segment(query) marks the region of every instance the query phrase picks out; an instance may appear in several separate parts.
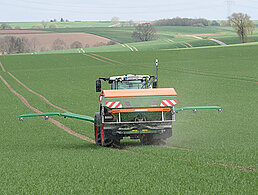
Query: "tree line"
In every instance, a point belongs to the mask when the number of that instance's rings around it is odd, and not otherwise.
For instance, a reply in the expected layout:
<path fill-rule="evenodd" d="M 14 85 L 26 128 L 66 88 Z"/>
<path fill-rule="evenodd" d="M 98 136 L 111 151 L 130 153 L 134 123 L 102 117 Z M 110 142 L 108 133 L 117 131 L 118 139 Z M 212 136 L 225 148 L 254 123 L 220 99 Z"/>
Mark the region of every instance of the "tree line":
<path fill-rule="evenodd" d="M 165 19 L 157 20 L 152 23 L 155 26 L 220 26 L 220 25 L 216 20 L 210 21 L 206 19 L 200 18 L 199 19 L 185 18 L 176 17 L 176 18 L 169 19 Z"/>
<path fill-rule="evenodd" d="M 84 45 L 79 41 L 75 41 L 69 45 L 64 40 L 60 39 L 59 38 L 54 41 L 51 47 L 52 48 L 45 48 L 44 46 L 42 47 L 38 40 L 36 38 L 28 39 L 26 37 L 6 36 L 2 38 L 0 38 L 0 50 L 1 54 L 7 54 L 24 53 L 28 53 L 41 51 L 54 50 L 74 49 L 79 48 L 87 48 L 91 46 L 88 44 Z M 117 44 L 117 43 L 113 41 L 106 42 L 108 43 L 100 42 L 95 44 L 94 47 Z"/>

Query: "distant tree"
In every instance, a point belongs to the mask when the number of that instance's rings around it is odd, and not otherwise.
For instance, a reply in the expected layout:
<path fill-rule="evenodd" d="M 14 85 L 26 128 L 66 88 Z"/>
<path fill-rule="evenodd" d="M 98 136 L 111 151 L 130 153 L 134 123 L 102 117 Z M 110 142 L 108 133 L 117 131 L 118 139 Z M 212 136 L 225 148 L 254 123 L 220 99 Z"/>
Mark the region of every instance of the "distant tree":
<path fill-rule="evenodd" d="M 135 30 L 132 35 L 133 38 L 137 41 L 150 41 L 156 39 L 156 31 L 154 27 L 149 23 L 141 23 L 143 24 L 138 24 L 135 28 Z"/>
<path fill-rule="evenodd" d="M 13 53 L 22 53 L 29 52 L 30 50 L 30 45 L 29 40 L 23 37 L 18 37 L 18 38 L 14 36 L 5 36 L 5 37 L 1 39 L 0 44 L 0 48 L 2 53 L 12 54 Z"/>
<path fill-rule="evenodd" d="M 56 39 L 53 43 L 52 48 L 55 50 L 63 50 L 67 48 L 66 43 L 62 40 L 58 38 L 59 39 Z"/>
<path fill-rule="evenodd" d="M 53 22 L 57 22 L 56 18 L 55 20 L 54 18 Z"/>
<path fill-rule="evenodd" d="M 213 20 L 210 25 L 213 26 L 220 26 L 220 24 L 215 20 Z"/>
<path fill-rule="evenodd" d="M 35 29 L 43 29 L 45 27 L 41 24 L 37 24 L 39 25 L 33 25 L 32 28 Z"/>
<path fill-rule="evenodd" d="M 49 29 L 56 29 L 57 27 L 57 25 L 55 24 L 50 24 L 49 27 Z"/>
<path fill-rule="evenodd" d="M 60 22 L 64 22 L 64 19 L 62 18 L 61 17 Z"/>
<path fill-rule="evenodd" d="M 250 20 L 250 16 L 246 15 L 248 14 L 238 13 L 234 13 L 229 17 L 228 18 L 231 25 L 234 29 L 238 35 L 242 43 L 246 43 L 248 40 L 247 34 L 252 34 L 255 28 L 254 22 Z"/>
<path fill-rule="evenodd" d="M 79 48 L 82 48 L 83 47 L 81 42 L 77 41 L 76 41 L 74 42 L 70 45 L 71 50 L 72 49 Z"/>
<path fill-rule="evenodd" d="M 94 44 L 94 47 L 97 47 L 106 46 L 106 43 L 102 42 L 97 42 L 99 43 Z"/>
<path fill-rule="evenodd" d="M 13 28 L 8 24 L 4 23 L 2 24 L 1 25 L 0 29 L 4 30 L 8 30 Z"/>
<path fill-rule="evenodd" d="M 65 22 L 69 22 L 68 18 L 67 20 L 66 18 Z"/>
<path fill-rule="evenodd" d="M 36 38 L 32 38 L 30 41 L 30 46 L 32 47 L 30 47 L 32 52 L 38 51 L 39 45 L 40 45 L 38 40 Z"/>
<path fill-rule="evenodd" d="M 48 23 L 49 22 L 43 21 L 41 23 L 44 29 L 47 27 Z"/>
<path fill-rule="evenodd" d="M 20 30 L 21 28 L 21 26 L 15 26 L 16 31 L 17 30 Z"/>
<path fill-rule="evenodd" d="M 223 20 L 220 22 L 221 26 L 230 26 L 230 24 L 229 20 Z"/>
<path fill-rule="evenodd" d="M 110 41 L 106 43 L 108 44 L 106 45 L 114 45 L 118 43 L 114 41 Z"/>
<path fill-rule="evenodd" d="M 133 20 L 129 20 L 128 24 L 129 22 L 129 26 L 134 26 L 134 21 Z"/>
<path fill-rule="evenodd" d="M 50 22 L 54 22 L 55 21 L 51 19 Z"/>
<path fill-rule="evenodd" d="M 115 16 L 113 17 L 112 17 L 111 22 L 113 25 L 114 23 L 114 25 L 119 23 L 119 17 Z"/>
<path fill-rule="evenodd" d="M 30 51 L 30 45 L 28 39 L 24 37 L 18 37 L 17 39 L 16 37 L 15 46 L 14 44 L 15 53 L 25 53 Z"/>

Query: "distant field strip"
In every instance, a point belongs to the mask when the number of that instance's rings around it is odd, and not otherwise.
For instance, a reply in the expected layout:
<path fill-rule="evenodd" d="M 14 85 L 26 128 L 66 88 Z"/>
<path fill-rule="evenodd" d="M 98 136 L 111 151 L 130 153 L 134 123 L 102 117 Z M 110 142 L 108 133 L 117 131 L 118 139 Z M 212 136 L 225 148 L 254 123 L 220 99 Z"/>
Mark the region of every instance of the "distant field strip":
<path fill-rule="evenodd" d="M 215 42 L 219 44 L 220 45 L 227 45 L 227 44 L 223 42 L 216 39 L 208 39 Z"/>
<path fill-rule="evenodd" d="M 55 125 L 59 127 L 68 133 L 77 137 L 86 141 L 93 143 L 95 143 L 95 141 L 90 138 L 75 132 L 66 126 L 59 122 L 51 118 L 49 118 L 49 121 Z M 0 74 L 0 78 L 4 84 L 8 87 L 8 89 L 22 101 L 24 105 L 28 107 L 30 109 L 37 113 L 42 113 L 41 111 L 37 109 L 30 105 L 26 99 L 20 94 L 13 89 L 1 75 Z"/>
<path fill-rule="evenodd" d="M 170 39 L 166 39 L 168 40 L 168 42 L 174 43 L 174 41 Z"/>
<path fill-rule="evenodd" d="M 0 61 L 0 65 L 3 72 L 7 72 L 6 71 L 4 67 Z"/>
<path fill-rule="evenodd" d="M 194 47 L 190 44 L 186 42 L 183 43 L 191 47 L 191 48 Z"/>
<path fill-rule="evenodd" d="M 214 77 L 227 79 L 240 81 L 243 82 L 258 83 L 258 78 L 252 77 L 245 77 L 237 75 L 232 75 L 219 73 L 207 72 L 196 71 L 192 70 L 184 69 L 175 69 L 175 68 L 172 70 L 168 68 L 162 67 L 160 67 L 160 69 L 176 72 L 190 74 L 197 75 L 210 76 Z M 149 66 L 145 66 L 143 65 L 140 67 L 149 68 Z M 133 66 L 132 64 L 131 66 Z"/>

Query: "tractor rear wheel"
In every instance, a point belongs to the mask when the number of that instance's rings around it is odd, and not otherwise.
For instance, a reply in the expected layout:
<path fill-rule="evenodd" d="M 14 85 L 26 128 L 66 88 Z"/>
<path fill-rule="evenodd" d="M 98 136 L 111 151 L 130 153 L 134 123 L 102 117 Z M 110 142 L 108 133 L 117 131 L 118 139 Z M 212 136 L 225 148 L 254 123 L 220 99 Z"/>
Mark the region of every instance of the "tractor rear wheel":
<path fill-rule="evenodd" d="M 101 145 L 101 122 L 100 113 L 98 112 L 95 113 L 94 127 L 95 137 L 95 141 L 96 145 Z"/>
<path fill-rule="evenodd" d="M 106 131 L 104 131 L 104 126 L 102 122 L 100 126 L 101 132 L 101 145 L 105 147 L 110 147 L 113 143 L 114 140 L 108 138 L 109 136 L 108 137 L 108 132 Z"/>
<path fill-rule="evenodd" d="M 148 134 L 146 135 L 142 135 L 140 138 L 140 140 L 141 144 L 146 145 L 151 145 L 152 143 L 152 135 Z"/>

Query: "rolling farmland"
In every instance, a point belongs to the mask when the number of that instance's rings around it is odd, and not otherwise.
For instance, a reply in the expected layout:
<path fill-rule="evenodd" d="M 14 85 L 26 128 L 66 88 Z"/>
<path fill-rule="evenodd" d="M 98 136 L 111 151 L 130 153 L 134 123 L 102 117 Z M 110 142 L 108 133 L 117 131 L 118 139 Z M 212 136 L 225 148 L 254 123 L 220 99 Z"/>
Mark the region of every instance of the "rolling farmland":
<path fill-rule="evenodd" d="M 98 54 L 94 55 L 96 48 L 88 48 L 85 53 L 80 53 L 29 55 L 8 55 L 0 56 L 0 75 L 1 121 L 0 125 L 1 171 L 1 178 L 0 189 L 1 194 L 40 193 L 58 194 L 62 193 L 119 194 L 159 194 L 188 193 L 192 194 L 209 193 L 255 194 L 257 190 L 257 120 L 258 74 L 257 57 L 258 45 L 255 44 L 209 48 L 181 49 L 166 48 L 159 46 L 163 40 L 159 40 L 145 45 L 141 43 L 127 44 L 131 47 L 139 48 L 139 52 L 132 52 L 126 47 L 119 45 L 109 46 L 106 51 L 99 49 Z M 52 123 L 39 118 L 27 119 L 22 123 L 17 120 L 18 115 L 26 113 L 34 113 L 13 93 L 19 93 L 33 107 L 43 112 L 61 111 L 47 103 L 16 81 L 14 77 L 33 91 L 45 97 L 52 103 L 71 112 L 93 116 L 98 109 L 98 95 L 95 91 L 95 80 L 99 77 L 118 75 L 129 73 L 146 74 L 155 74 L 154 61 L 157 57 L 160 62 L 159 83 L 160 87 L 174 87 L 178 94 L 178 107 L 204 105 L 221 105 L 225 112 L 219 113 L 212 111 L 201 111 L 196 115 L 187 111 L 176 115 L 176 121 L 173 127 L 173 136 L 169 138 L 167 147 L 151 146 L 140 146 L 138 142 L 123 141 L 123 150 L 100 147 L 67 133 Z M 94 135 L 92 124 L 76 120 L 53 117 L 56 121 L 60 122 L 75 132 L 93 139 Z M 6 82 L 12 88 L 13 92 L 6 86 Z M 150 51 L 146 51 L 148 47 L 153 47 Z"/>

